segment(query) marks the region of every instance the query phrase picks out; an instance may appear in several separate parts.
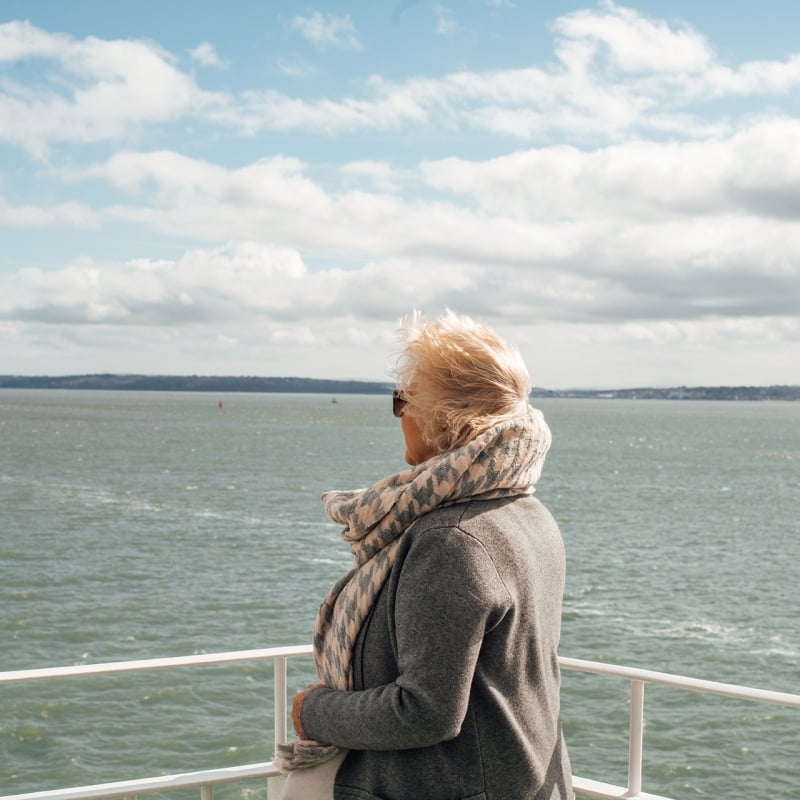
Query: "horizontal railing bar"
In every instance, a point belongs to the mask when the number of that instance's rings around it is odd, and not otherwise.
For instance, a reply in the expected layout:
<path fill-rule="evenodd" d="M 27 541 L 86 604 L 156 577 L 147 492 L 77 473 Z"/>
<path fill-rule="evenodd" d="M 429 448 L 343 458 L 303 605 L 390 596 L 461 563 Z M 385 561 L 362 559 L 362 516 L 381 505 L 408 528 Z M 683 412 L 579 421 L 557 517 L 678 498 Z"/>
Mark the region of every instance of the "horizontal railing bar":
<path fill-rule="evenodd" d="M 622 800 L 673 800 L 664 796 L 643 792 L 632 794 L 627 788 L 594 780 L 573 776 L 572 780 L 574 792 L 579 796 L 593 798 L 600 800 L 614 800 L 618 797 Z"/>
<path fill-rule="evenodd" d="M 276 777 L 279 773 L 271 761 L 216 770 L 210 770 L 96 785 L 5 796 L 2 800 L 108 800 L 118 797 L 180 789 L 186 789 L 204 785 L 214 785 L 229 782 Z M 625 787 L 573 776 L 573 790 L 581 796 L 600 799 L 619 798 L 642 800 L 671 800 L 665 797 L 648 793 L 630 795 Z"/>
<path fill-rule="evenodd" d="M 69 666 L 0 672 L 0 683 L 107 674 L 182 667 L 210 665 L 252 660 L 267 660 L 282 657 L 309 655 L 313 652 L 310 644 L 219 653 L 199 654 L 189 656 L 173 657 Z"/>
<path fill-rule="evenodd" d="M 800 695 L 789 693 L 746 687 L 737 685 L 675 675 L 667 673 L 565 657 L 559 657 L 561 668 L 589 673 L 619 677 L 678 688 L 754 701 L 770 703 L 800 708 Z"/>
<path fill-rule="evenodd" d="M 278 657 L 303 656 L 312 654 L 311 644 L 290 646 L 162 658 L 10 671 L 0 672 L 0 683 L 6 683 L 56 678 L 85 676 L 182 667 L 211 665 L 254 660 L 268 660 Z M 709 693 L 800 708 L 800 695 L 693 678 L 649 670 L 566 657 L 559 657 L 559 663 L 563 669 L 624 678 Z"/>
<path fill-rule="evenodd" d="M 96 800 L 171 790 L 192 788 L 204 785 L 214 785 L 224 783 L 273 777 L 281 774 L 271 761 L 254 764 L 192 772 L 94 785 L 3 796 L 2 800 Z"/>

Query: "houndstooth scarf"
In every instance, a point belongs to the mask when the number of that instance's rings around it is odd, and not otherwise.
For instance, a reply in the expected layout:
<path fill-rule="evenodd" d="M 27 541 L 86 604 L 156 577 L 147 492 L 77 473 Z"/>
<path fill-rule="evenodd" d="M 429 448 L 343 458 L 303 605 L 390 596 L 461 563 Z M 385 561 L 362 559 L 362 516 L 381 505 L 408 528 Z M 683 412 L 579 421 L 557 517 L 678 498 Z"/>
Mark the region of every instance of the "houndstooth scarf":
<path fill-rule="evenodd" d="M 333 689 L 350 690 L 353 685 L 351 658 L 357 636 L 395 561 L 401 536 L 421 516 L 436 508 L 477 499 L 487 499 L 532 494 L 551 443 L 551 433 L 540 411 L 528 405 L 527 414 L 501 422 L 458 449 L 438 455 L 415 467 L 384 479 L 367 489 L 328 492 L 323 495 L 323 504 L 329 519 L 345 525 L 342 538 L 349 543 L 355 566 L 334 585 L 320 607 L 314 634 L 314 654 L 320 682 Z M 283 773 L 320 763 L 333 756 L 339 748 L 310 741 L 278 745 L 275 761 Z"/>

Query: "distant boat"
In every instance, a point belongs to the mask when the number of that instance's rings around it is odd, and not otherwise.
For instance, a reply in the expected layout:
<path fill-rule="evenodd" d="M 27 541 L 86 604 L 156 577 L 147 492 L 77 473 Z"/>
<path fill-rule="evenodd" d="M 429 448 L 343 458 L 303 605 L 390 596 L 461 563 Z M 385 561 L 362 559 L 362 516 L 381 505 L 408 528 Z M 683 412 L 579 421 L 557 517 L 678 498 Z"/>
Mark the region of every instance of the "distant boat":
<path fill-rule="evenodd" d="M 338 402 L 336 398 L 335 397 L 331 398 L 331 404 L 336 404 Z"/>

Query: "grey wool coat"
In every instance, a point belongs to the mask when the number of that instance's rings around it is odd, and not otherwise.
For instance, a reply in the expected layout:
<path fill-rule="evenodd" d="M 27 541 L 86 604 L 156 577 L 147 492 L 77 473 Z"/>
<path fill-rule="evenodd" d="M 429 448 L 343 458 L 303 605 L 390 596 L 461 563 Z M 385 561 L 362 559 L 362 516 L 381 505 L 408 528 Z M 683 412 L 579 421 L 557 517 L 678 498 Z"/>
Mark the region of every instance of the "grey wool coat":
<path fill-rule="evenodd" d="M 560 679 L 557 657 L 566 562 L 559 527 L 542 503 L 532 496 L 468 502 L 434 510 L 422 517 L 402 538 L 399 556 L 358 638 L 354 653 L 354 690 L 347 692 L 318 687 L 304 698 L 300 719 L 307 737 L 351 749 L 337 774 L 334 791 L 335 800 L 564 800 L 572 797 L 570 765 L 560 726 Z"/>

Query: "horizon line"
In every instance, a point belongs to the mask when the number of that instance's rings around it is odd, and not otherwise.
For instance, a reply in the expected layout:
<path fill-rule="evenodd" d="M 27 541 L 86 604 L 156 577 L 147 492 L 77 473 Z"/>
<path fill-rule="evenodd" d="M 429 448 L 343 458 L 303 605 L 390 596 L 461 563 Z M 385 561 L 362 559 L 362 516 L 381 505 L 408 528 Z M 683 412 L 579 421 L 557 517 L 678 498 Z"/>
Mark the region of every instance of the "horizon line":
<path fill-rule="evenodd" d="M 9 380 L 63 380 L 87 378 L 133 378 L 189 380 L 195 379 L 232 380 L 251 380 L 304 381 L 318 383 L 340 383 L 390 387 L 394 385 L 391 380 L 374 380 L 354 378 L 318 378 L 296 375 L 263 375 L 245 374 L 233 375 L 227 374 L 171 373 L 111 372 L 93 372 L 89 373 L 43 374 L 0 374 L 0 381 Z M 532 391 L 559 392 L 603 392 L 649 390 L 667 391 L 672 390 L 686 390 L 725 389 L 729 390 L 744 389 L 800 389 L 800 384 L 772 384 L 662 384 L 596 387 L 598 386 L 553 388 L 541 386 L 532 387 Z"/>

